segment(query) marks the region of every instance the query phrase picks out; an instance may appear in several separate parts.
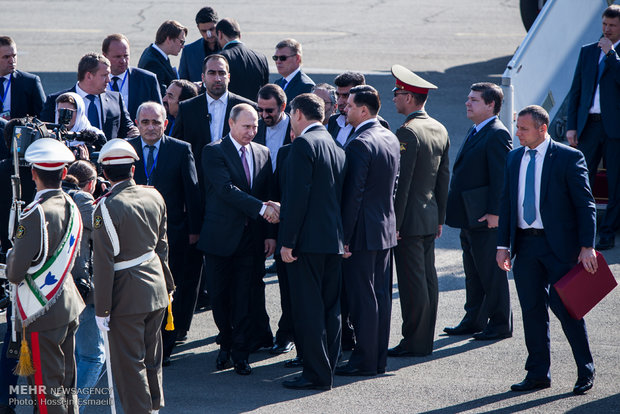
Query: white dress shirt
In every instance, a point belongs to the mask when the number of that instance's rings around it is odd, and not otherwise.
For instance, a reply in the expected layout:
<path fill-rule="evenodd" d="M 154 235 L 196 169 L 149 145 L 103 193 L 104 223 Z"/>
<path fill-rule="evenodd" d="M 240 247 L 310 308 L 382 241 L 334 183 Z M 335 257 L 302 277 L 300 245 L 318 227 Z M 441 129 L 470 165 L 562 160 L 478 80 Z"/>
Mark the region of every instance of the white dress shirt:
<path fill-rule="evenodd" d="M 110 80 L 106 88 L 108 90 L 113 91 L 112 86 L 113 82 L 112 78 L 116 76 L 120 79 L 116 82 L 119 88 L 119 91 L 123 99 L 126 108 L 128 107 L 129 99 L 129 72 L 127 69 L 125 72 L 118 75 L 114 75 L 110 74 L 109 78 Z"/>
<path fill-rule="evenodd" d="M 346 123 L 346 116 L 341 114 L 336 120 L 340 128 L 336 139 L 343 147 L 347 139 L 353 128 L 352 125 Z"/>
<path fill-rule="evenodd" d="M 91 104 L 91 100 L 85 97 L 89 94 L 81 89 L 78 82 L 75 88 L 77 93 L 83 100 L 85 104 L 85 113 L 88 117 L 88 110 Z M 103 129 L 102 111 L 102 107 L 100 95 L 95 95 L 94 102 L 97 108 L 97 112 L 99 120 L 99 129 Z"/>
<path fill-rule="evenodd" d="M 527 168 L 531 157 L 527 151 L 531 148 L 526 147 L 520 165 L 519 174 L 518 189 L 517 210 L 518 214 L 517 221 L 517 227 L 524 229 L 530 228 L 543 229 L 544 227 L 540 212 L 540 202 L 541 178 L 544 160 L 546 153 L 550 143 L 550 138 L 548 135 L 544 141 L 534 149 L 537 151 L 535 159 L 535 196 L 536 218 L 534 222 L 530 224 L 526 223 L 523 217 L 524 209 L 523 204 L 525 193 L 525 189 Z"/>
<path fill-rule="evenodd" d="M 2 77 L 5 79 L 2 85 L 2 91 L 0 94 L 0 97 L 4 93 L 3 106 L 0 110 L 0 113 L 10 112 L 11 107 L 11 103 L 12 73 L 10 73 Z"/>
<path fill-rule="evenodd" d="M 229 96 L 228 91 L 217 99 L 213 99 L 208 93 L 205 93 L 208 107 L 208 112 L 210 115 L 210 120 L 211 142 L 221 139 L 223 135 L 224 121 Z"/>
<path fill-rule="evenodd" d="M 286 138 L 286 134 L 287 128 L 289 124 L 289 117 L 284 114 L 282 120 L 275 125 L 271 127 L 266 127 L 265 144 L 269 149 L 271 157 L 272 166 L 272 170 L 275 171 L 276 166 L 277 154 L 279 150 L 282 146 Z"/>

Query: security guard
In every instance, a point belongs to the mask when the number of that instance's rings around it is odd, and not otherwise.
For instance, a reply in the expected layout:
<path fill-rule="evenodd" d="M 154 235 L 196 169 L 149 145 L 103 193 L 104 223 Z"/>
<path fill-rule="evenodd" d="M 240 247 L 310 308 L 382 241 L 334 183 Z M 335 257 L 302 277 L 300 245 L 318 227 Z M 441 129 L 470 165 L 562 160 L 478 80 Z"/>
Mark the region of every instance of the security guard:
<path fill-rule="evenodd" d="M 32 177 L 37 189 L 33 202 L 22 211 L 16 232 L 14 246 L 7 259 L 7 277 L 10 282 L 17 284 L 16 307 L 18 316 L 17 325 L 21 325 L 23 340 L 18 370 L 22 369 L 21 375 L 29 375 L 28 380 L 36 392 L 33 396 L 39 413 L 78 413 L 77 399 L 75 394 L 76 372 L 74 353 L 74 338 L 78 325 L 78 317 L 85 306 L 70 274 L 80 241 L 82 224 L 78 209 L 71 199 L 61 189 L 61 182 L 67 173 L 66 163 L 74 161 L 74 156 L 65 145 L 55 139 L 43 138 L 37 140 L 26 149 L 25 158 L 32 166 Z"/>
<path fill-rule="evenodd" d="M 100 151 L 99 160 L 105 176 L 112 184 L 111 191 L 98 200 L 93 216 L 93 266 L 95 310 L 97 324 L 102 331 L 109 331 L 110 355 L 113 375 L 124 412 L 141 414 L 159 410 L 164 404 L 161 367 L 162 359 L 162 342 L 160 329 L 174 284 L 168 264 L 168 246 L 166 232 L 166 207 L 162 197 L 155 188 L 136 185 L 133 179 L 134 163 L 139 158 L 132 146 L 123 139 L 114 139 L 106 143 Z"/>

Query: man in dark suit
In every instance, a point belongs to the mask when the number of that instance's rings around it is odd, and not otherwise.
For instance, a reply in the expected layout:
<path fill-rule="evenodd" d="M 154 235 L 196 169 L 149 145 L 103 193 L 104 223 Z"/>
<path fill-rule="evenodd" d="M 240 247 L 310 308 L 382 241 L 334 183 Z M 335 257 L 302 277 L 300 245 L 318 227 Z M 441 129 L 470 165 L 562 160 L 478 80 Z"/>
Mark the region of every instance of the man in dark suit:
<path fill-rule="evenodd" d="M 164 95 L 167 87 L 172 80 L 180 78 L 177 70 L 171 66 L 170 62 L 169 55 L 177 56 L 181 51 L 185 43 L 185 38 L 188 32 L 187 28 L 182 25 L 178 22 L 173 20 L 166 20 L 157 30 L 155 42 L 144 50 L 139 60 L 138 67 L 154 73 L 157 77 L 160 87 L 161 95 Z"/>
<path fill-rule="evenodd" d="M 355 332 L 356 344 L 347 364 L 336 369 L 336 375 L 355 376 L 364 376 L 384 373 L 386 369 L 390 327 L 392 294 L 392 271 L 391 250 L 396 244 L 396 220 L 393 200 L 398 174 L 400 157 L 398 140 L 394 134 L 380 125 L 376 118 L 380 105 L 379 93 L 371 86 L 364 85 L 351 88 L 346 109 L 348 122 L 355 127 L 354 137 L 346 149 L 347 170 L 343 189 L 342 210 L 345 257 L 342 268 L 343 278 L 346 282 L 350 317 Z"/>
<path fill-rule="evenodd" d="M 16 70 L 17 62 L 17 50 L 16 45 L 12 38 L 5 36 L 0 36 L 0 117 L 8 120 L 12 118 L 20 118 L 28 115 L 37 116 L 41 110 L 45 101 L 45 94 L 39 77 L 29 73 Z"/>
<path fill-rule="evenodd" d="M 218 21 L 218 16 L 216 11 L 210 7 L 203 7 L 196 13 L 195 21 L 201 37 L 197 40 L 184 46 L 181 56 L 179 71 L 180 78 L 188 80 L 192 82 L 201 82 L 202 67 L 205 57 L 218 52 L 220 49 L 215 33 L 215 26 Z"/>
<path fill-rule="evenodd" d="M 202 167 L 202 151 L 204 146 L 225 137 L 229 132 L 229 115 L 232 108 L 239 103 L 247 103 L 255 107 L 255 103 L 228 91 L 228 87 L 231 77 L 227 60 L 221 55 L 215 54 L 207 57 L 204 62 L 202 79 L 207 93 L 203 93 L 180 104 L 177 117 L 171 135 L 177 138 L 190 143 L 196 161 L 199 179 L 203 193 L 204 189 Z"/>
<path fill-rule="evenodd" d="M 398 112 L 406 116 L 404 124 L 397 130 L 396 135 L 399 140 L 401 155 L 399 181 L 394 203 L 398 240 L 398 246 L 394 249 L 402 317 L 402 339 L 399 344 L 388 350 L 388 357 L 424 356 L 431 354 L 433 350 L 439 293 L 437 275 L 435 267 L 435 239 L 441 236 L 445 217 L 449 180 L 449 160 L 448 153 L 450 142 L 445 127 L 426 113 L 424 109 L 429 90 L 438 88 L 400 65 L 394 65 L 391 72 L 396 79 L 393 101 Z"/>
<path fill-rule="evenodd" d="M 162 330 L 163 350 L 163 364 L 168 365 L 176 339 L 185 337 L 189 330 L 197 297 L 201 271 L 202 255 L 196 248 L 200 232 L 202 215 L 200 200 L 196 195 L 199 191 L 197 174 L 190 145 L 184 142 L 164 135 L 164 130 L 167 122 L 163 106 L 154 102 L 148 102 L 140 105 L 136 122 L 141 135 L 129 141 L 140 158 L 135 164 L 134 180 L 139 184 L 154 186 L 162 195 L 166 203 L 167 211 L 167 229 L 169 249 L 169 264 L 176 287 L 172 306 L 175 330 L 171 331 Z"/>
<path fill-rule="evenodd" d="M 525 380 L 510 387 L 514 391 L 525 391 L 550 387 L 550 344 L 548 307 L 557 316 L 570 345 L 578 369 L 578 378 L 573 390 L 573 394 L 583 394 L 592 388 L 595 372 L 584 319 L 576 320 L 570 316 L 553 285 L 580 261 L 590 274 L 598 269 L 595 248 L 596 210 L 588 179 L 588 173 L 584 157 L 579 151 L 553 141 L 547 133 L 550 118 L 542 107 L 532 105 L 521 110 L 517 119 L 517 134 L 522 147 L 510 152 L 507 158 L 504 184 L 501 200 L 496 260 L 503 272 L 511 269 L 511 256 L 515 256 L 514 277 L 522 311 L 525 337 L 528 355 L 525 367 L 527 374 Z"/>
<path fill-rule="evenodd" d="M 250 350 L 248 340 L 253 318 L 249 311 L 253 309 L 251 289 L 254 285 L 252 281 L 259 269 L 264 270 L 264 258 L 275 251 L 275 236 L 273 227 L 260 218 L 277 220 L 277 212 L 261 200 L 269 200 L 272 193 L 273 177 L 269 152 L 266 147 L 251 142 L 256 132 L 258 116 L 254 108 L 247 104 L 241 104 L 232 108 L 229 121 L 230 132 L 225 138 L 205 146 L 202 159 L 206 189 L 205 214 L 198 247 L 205 252 L 209 292 L 211 296 L 214 320 L 219 330 L 218 341 L 220 349 L 215 366 L 219 370 L 229 368 L 231 356 L 234 363 L 235 372 L 240 375 L 249 375 L 251 370 L 248 360 Z"/>
<path fill-rule="evenodd" d="M 108 83 L 107 90 L 119 92 L 123 98 L 129 112 L 131 119 L 136 119 L 137 108 L 144 102 L 151 101 L 162 103 L 162 98 L 156 76 L 152 73 L 145 70 L 133 67 L 129 67 L 130 55 L 129 41 L 125 35 L 121 34 L 112 34 L 105 38 L 102 45 L 102 53 L 110 62 L 110 82 Z"/>
<path fill-rule="evenodd" d="M 512 333 L 512 316 L 510 305 L 507 274 L 496 267 L 493 262 L 497 237 L 497 227 L 499 212 L 499 197 L 501 193 L 505 162 L 505 157 L 512 147 L 512 141 L 509 133 L 497 116 L 500 110 L 503 97 L 501 87 L 491 83 L 477 83 L 472 85 L 466 104 L 468 118 L 474 123 L 460 149 L 453 166 L 453 173 L 449 189 L 446 212 L 446 225 L 461 229 L 460 237 L 463 254 L 463 264 L 465 275 L 466 302 L 464 307 L 466 314 L 456 327 L 445 327 L 444 332 L 449 335 L 473 335 L 474 339 L 483 340 L 495 340 L 510 337 Z M 477 205 L 467 196 L 481 191 L 485 194 L 477 197 Z"/>
<path fill-rule="evenodd" d="M 288 264 L 288 272 L 297 276 L 289 279 L 296 344 L 303 353 L 303 371 L 301 377 L 283 382 L 284 387 L 295 389 L 331 389 L 335 367 L 340 352 L 340 306 L 341 256 L 344 252 L 342 219 L 340 213 L 340 205 L 345 172 L 345 153 L 337 145 L 321 123 L 324 111 L 323 101 L 314 94 L 300 94 L 291 103 L 291 117 L 292 129 L 297 137 L 292 143 L 287 162 L 287 181 L 282 193 L 282 220 L 279 229 L 280 251 L 283 261 Z"/>
<path fill-rule="evenodd" d="M 268 62 L 266 56 L 249 48 L 240 41 L 241 37 L 241 32 L 239 24 L 233 19 L 225 18 L 216 23 L 216 34 L 220 45 L 222 49 L 220 53 L 229 61 L 231 78 L 229 87 L 230 91 L 251 100 L 255 99 L 259 89 L 269 81 L 269 73 Z"/>
<path fill-rule="evenodd" d="M 164 133 L 169 135 L 175 124 L 179 109 L 179 104 L 186 100 L 197 96 L 199 91 L 197 86 L 192 82 L 182 79 L 174 79 L 168 87 L 162 100 L 164 108 L 166 109 L 168 123 Z"/>
<path fill-rule="evenodd" d="M 56 98 L 65 92 L 75 92 L 83 98 L 87 116 L 91 125 L 102 130 L 108 140 L 116 138 L 125 138 L 137 136 L 139 132 L 132 122 L 120 93 L 105 90 L 109 81 L 110 67 L 110 62 L 105 56 L 95 53 L 88 53 L 82 57 L 78 65 L 78 81 L 76 85 L 69 89 L 54 93 L 48 96 L 39 118 L 46 122 L 55 122 Z"/>
<path fill-rule="evenodd" d="M 602 156 L 605 161 L 608 189 L 608 201 L 604 219 L 599 231 L 600 237 L 596 247 L 599 251 L 609 249 L 615 246 L 615 234 L 620 226 L 620 156 L 620 108 L 617 104 L 620 100 L 620 59 L 617 51 L 620 45 L 620 5 L 614 4 L 606 9 L 602 17 L 602 27 L 603 35 L 599 41 L 582 47 L 580 53 L 568 99 L 567 138 L 571 146 L 576 146 L 584 155 L 589 170 L 590 182 L 592 187 Z"/>
<path fill-rule="evenodd" d="M 275 63 L 278 72 L 282 77 L 276 80 L 275 84 L 281 87 L 286 93 L 288 103 L 292 101 L 298 94 L 311 92 L 315 82 L 301 70 L 302 58 L 302 45 L 294 39 L 286 39 L 279 42 L 276 46 L 275 54 L 272 57 Z M 285 110 L 290 113 L 290 107 Z"/>

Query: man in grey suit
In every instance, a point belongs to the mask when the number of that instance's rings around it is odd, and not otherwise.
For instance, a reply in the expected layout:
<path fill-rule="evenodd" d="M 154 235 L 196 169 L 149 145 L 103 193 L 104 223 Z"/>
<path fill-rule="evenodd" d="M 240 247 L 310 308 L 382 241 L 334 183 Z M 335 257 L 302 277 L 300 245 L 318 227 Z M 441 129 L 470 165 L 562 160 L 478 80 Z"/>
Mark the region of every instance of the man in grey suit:
<path fill-rule="evenodd" d="M 203 62 L 206 56 L 216 53 L 221 49 L 218 43 L 215 33 L 215 26 L 218 21 L 218 16 L 216 11 L 210 7 L 202 7 L 196 15 L 195 22 L 202 37 L 197 40 L 184 46 L 181 57 L 179 71 L 180 78 L 195 82 L 201 82 L 202 66 Z"/>
<path fill-rule="evenodd" d="M 389 350 L 388 355 L 392 357 L 415 356 L 424 356 L 432 353 L 439 295 L 437 275 L 435 267 L 435 239 L 441 236 L 445 215 L 449 181 L 449 162 L 448 151 L 450 142 L 446 128 L 426 113 L 425 106 L 429 90 L 438 88 L 400 65 L 394 65 L 391 72 L 396 79 L 393 101 L 398 112 L 406 116 L 405 122 L 396 132 L 400 145 L 401 156 L 399 181 L 395 199 L 396 226 L 399 242 L 394 250 L 402 315 L 402 339 L 399 344 Z"/>
<path fill-rule="evenodd" d="M 286 39 L 279 42 L 276 46 L 275 54 L 272 57 L 275 63 L 278 72 L 282 77 L 276 80 L 275 84 L 281 87 L 285 92 L 287 97 L 287 101 L 291 102 L 298 94 L 311 92 L 315 82 L 301 70 L 302 60 L 302 45 L 294 39 Z M 286 112 L 290 112 L 290 108 L 287 107 Z"/>

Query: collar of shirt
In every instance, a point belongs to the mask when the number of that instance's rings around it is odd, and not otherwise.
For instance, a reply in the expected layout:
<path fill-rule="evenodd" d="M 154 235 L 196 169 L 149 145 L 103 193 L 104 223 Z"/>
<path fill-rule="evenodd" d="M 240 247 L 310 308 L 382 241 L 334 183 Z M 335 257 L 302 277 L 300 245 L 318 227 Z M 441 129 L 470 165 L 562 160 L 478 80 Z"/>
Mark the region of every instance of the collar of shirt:
<path fill-rule="evenodd" d="M 34 200 L 36 200 L 43 196 L 44 194 L 48 192 L 62 190 L 59 188 L 57 188 L 52 189 L 45 189 L 38 191 L 37 192 L 34 197 Z"/>
<path fill-rule="evenodd" d="M 126 84 L 129 79 L 128 78 L 128 69 L 122 73 L 118 75 L 114 75 L 110 73 L 109 77 L 108 88 L 110 88 L 110 83 L 113 83 L 113 78 L 117 76 L 118 80 L 117 83 L 119 88 L 120 88 Z M 123 81 L 124 79 L 128 79 L 124 82 Z"/>
<path fill-rule="evenodd" d="M 284 78 L 287 82 L 287 85 L 297 74 L 300 70 L 301 69 L 299 66 L 298 68 L 286 77 Z"/>
<path fill-rule="evenodd" d="M 358 125 L 355 129 L 355 131 L 359 130 L 363 125 L 368 124 L 377 120 L 377 118 L 371 118 L 359 124 Z"/>
<path fill-rule="evenodd" d="M 154 43 L 152 43 L 152 47 L 156 50 L 167 60 L 169 60 L 168 55 L 160 48 Z"/>
<path fill-rule="evenodd" d="M 475 126 L 476 132 L 477 133 L 485 126 L 490 122 L 494 120 L 498 116 L 494 115 L 493 116 L 483 121 Z"/>
<path fill-rule="evenodd" d="M 346 120 L 346 116 L 342 114 L 340 114 L 336 119 L 336 121 L 340 128 L 344 128 L 347 125 Z"/>
<path fill-rule="evenodd" d="M 221 102 L 225 104 L 223 105 L 226 106 L 228 102 L 228 100 L 229 94 L 227 90 L 224 94 L 217 99 L 212 98 L 208 93 L 205 93 L 205 94 L 207 101 L 208 106 L 210 106 L 212 102 L 216 101 L 216 100 Z"/>
<path fill-rule="evenodd" d="M 10 73 L 3 76 L 0 76 L 3 78 L 7 80 L 7 81 L 10 80 L 11 76 L 12 76 L 13 72 Z M 3 84 L 6 85 L 6 84 L 7 83 Z"/>
<path fill-rule="evenodd" d="M 274 133 L 276 133 L 284 129 L 288 126 L 289 120 L 289 116 L 285 113 L 283 113 L 283 117 L 282 118 L 278 123 L 273 126 L 268 126 L 267 129 L 268 130 Z"/>
<path fill-rule="evenodd" d="M 222 48 L 223 49 L 224 49 L 229 45 L 235 44 L 238 43 L 242 43 L 241 41 L 237 39 L 232 39 L 234 40 L 231 40 L 225 44 Z"/>
<path fill-rule="evenodd" d="M 308 130 L 316 126 L 323 126 L 323 124 L 322 123 L 317 121 L 309 125 L 302 131 L 300 135 L 304 135 Z"/>
<path fill-rule="evenodd" d="M 230 135 L 231 140 L 236 149 L 238 154 L 241 155 L 240 150 L 242 146 L 242 145 L 237 142 L 233 137 L 234 136 Z M 246 154 L 250 154 L 251 152 L 251 145 L 247 145 L 243 147 L 247 148 L 246 149 Z"/>
<path fill-rule="evenodd" d="M 413 111 L 413 112 L 407 115 L 407 118 L 415 114 L 423 112 L 423 110 L 416 110 L 418 111 Z"/>
<path fill-rule="evenodd" d="M 543 160 L 545 156 L 548 148 L 550 144 L 550 135 L 546 135 L 545 139 L 535 148 L 531 148 L 527 147 L 525 148 L 524 157 L 528 154 L 529 149 L 533 149 L 537 150 L 536 157 L 538 160 L 540 156 Z M 529 157 L 528 160 L 529 162 Z"/>
<path fill-rule="evenodd" d="M 91 101 L 86 98 L 87 97 L 85 96 L 90 95 L 79 87 L 79 82 L 75 85 L 76 93 L 81 97 L 82 97 L 86 105 L 89 105 Z M 97 102 L 97 100 L 94 101 Z M 94 95 L 97 96 L 99 95 Z"/>
<path fill-rule="evenodd" d="M 143 150 L 143 151 L 147 151 L 147 150 L 146 146 L 149 145 L 149 144 L 145 142 L 143 138 L 141 136 L 141 146 Z M 152 144 L 156 149 L 156 151 L 158 151 L 161 143 L 161 139 L 159 139 L 156 143 Z"/>

